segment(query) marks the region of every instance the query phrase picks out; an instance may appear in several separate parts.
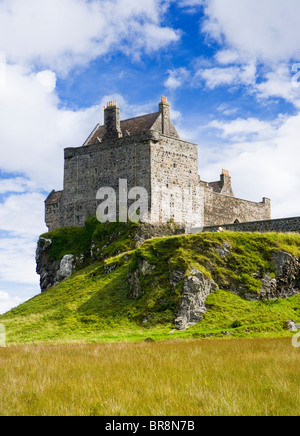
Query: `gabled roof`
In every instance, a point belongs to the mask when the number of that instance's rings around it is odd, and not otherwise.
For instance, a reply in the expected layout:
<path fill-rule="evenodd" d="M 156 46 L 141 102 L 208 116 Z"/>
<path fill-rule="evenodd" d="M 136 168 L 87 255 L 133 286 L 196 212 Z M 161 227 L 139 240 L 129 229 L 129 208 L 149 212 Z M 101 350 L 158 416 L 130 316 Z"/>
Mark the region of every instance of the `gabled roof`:
<path fill-rule="evenodd" d="M 45 201 L 46 204 L 49 205 L 58 204 L 60 202 L 63 192 L 64 191 L 57 191 L 53 190 L 49 195 Z"/>
<path fill-rule="evenodd" d="M 160 112 L 155 113 L 149 114 L 127 120 L 121 121 L 120 125 L 123 137 L 130 136 L 137 134 L 144 131 L 151 130 L 159 130 L 158 125 L 161 126 L 161 122 L 157 124 L 157 121 L 162 117 Z M 105 131 L 105 127 L 98 124 L 93 131 L 86 141 L 83 145 L 86 146 L 101 142 Z M 179 138 L 179 136 L 175 129 L 174 125 L 174 135 Z"/>
<path fill-rule="evenodd" d="M 215 181 L 217 182 L 210 182 L 208 183 L 211 188 L 212 188 L 214 192 L 219 193 L 221 193 L 223 187 L 220 181 Z"/>

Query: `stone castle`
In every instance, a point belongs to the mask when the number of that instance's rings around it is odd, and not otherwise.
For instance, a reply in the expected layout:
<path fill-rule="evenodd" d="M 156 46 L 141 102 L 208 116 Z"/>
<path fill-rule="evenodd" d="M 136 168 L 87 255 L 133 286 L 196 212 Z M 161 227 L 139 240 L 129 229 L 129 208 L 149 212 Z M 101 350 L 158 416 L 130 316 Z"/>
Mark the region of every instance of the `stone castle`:
<path fill-rule="evenodd" d="M 221 226 L 225 224 L 242 223 L 256 221 L 271 220 L 271 201 L 265 197 L 259 204 L 234 197 L 229 171 L 223 170 L 220 179 L 215 182 L 204 182 L 198 174 L 198 145 L 181 140 L 170 116 L 170 106 L 163 96 L 157 112 L 123 121 L 120 120 L 120 110 L 116 102 L 109 102 L 104 111 L 104 126 L 98 124 L 81 147 L 65 149 L 64 186 L 63 191 L 52 191 L 45 202 L 45 220 L 49 231 L 65 226 L 83 226 L 88 215 L 95 215 L 99 202 L 96 198 L 98 190 L 103 187 L 109 187 L 118 192 L 121 179 L 127 180 L 128 190 L 135 187 L 145 188 L 148 193 L 148 212 L 147 221 L 152 224 L 159 224 L 172 220 L 186 228 L 214 226 Z"/>

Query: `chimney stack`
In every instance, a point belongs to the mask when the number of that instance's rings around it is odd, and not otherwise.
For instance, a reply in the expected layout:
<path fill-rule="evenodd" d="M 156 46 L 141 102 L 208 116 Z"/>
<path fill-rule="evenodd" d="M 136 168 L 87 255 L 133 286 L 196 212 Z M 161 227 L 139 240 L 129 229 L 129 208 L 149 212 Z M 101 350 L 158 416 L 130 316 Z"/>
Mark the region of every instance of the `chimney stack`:
<path fill-rule="evenodd" d="M 228 170 L 223 169 L 222 171 L 221 178 L 220 176 L 222 190 L 221 191 L 222 194 L 227 195 L 234 197 L 234 193 L 232 189 L 231 179 L 230 174 Z"/>
<path fill-rule="evenodd" d="M 159 105 L 159 111 L 162 115 L 162 134 L 167 135 L 165 136 L 170 136 L 170 105 L 167 101 L 167 98 L 163 96 L 161 97 L 161 101 Z"/>
<path fill-rule="evenodd" d="M 105 131 L 103 137 L 103 141 L 113 139 L 117 139 L 122 137 L 122 133 L 120 125 L 120 110 L 118 106 L 117 105 L 117 101 L 112 101 L 107 103 L 107 106 L 104 111 L 104 123 Z"/>

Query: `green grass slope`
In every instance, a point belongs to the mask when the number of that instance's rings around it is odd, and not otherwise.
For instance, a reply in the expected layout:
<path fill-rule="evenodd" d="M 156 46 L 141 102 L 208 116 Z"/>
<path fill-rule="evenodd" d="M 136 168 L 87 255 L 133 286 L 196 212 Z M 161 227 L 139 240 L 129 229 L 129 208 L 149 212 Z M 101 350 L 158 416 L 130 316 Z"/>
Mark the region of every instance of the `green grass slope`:
<path fill-rule="evenodd" d="M 141 341 L 150 338 L 157 340 L 214 337 L 279 337 L 292 335 L 286 328 L 286 322 L 290 320 L 300 321 L 300 294 L 285 300 L 263 301 L 246 301 L 243 297 L 243 292 L 256 294 L 260 293 L 261 283 L 256 274 L 274 273 L 270 255 L 275 251 L 284 250 L 300 258 L 300 235 L 284 234 L 211 233 L 151 239 L 135 249 L 134 228 L 128 227 L 101 228 L 89 223 L 85 229 L 61 229 L 45 236 L 52 238 L 52 258 L 60 259 L 64 254 L 90 252 L 92 244 L 98 260 L 89 260 L 67 280 L 0 317 L 0 322 L 6 326 L 8 344 L 22 343 L 67 342 L 75 341 L 85 342 Z M 174 332 L 174 322 L 183 289 L 182 281 L 175 286 L 169 281 L 173 271 L 180 271 L 187 276 L 192 268 L 197 268 L 217 282 L 221 289 L 207 298 L 208 311 L 203 320 L 185 332 Z M 143 260 L 152 266 L 151 273 L 140 276 L 141 294 L 137 299 L 132 299 L 129 280 L 130 274 L 136 270 Z M 225 258 L 220 255 L 220 248 L 226 243 L 230 245 L 230 255 Z M 240 297 L 228 290 L 233 283 L 242 290 Z"/>

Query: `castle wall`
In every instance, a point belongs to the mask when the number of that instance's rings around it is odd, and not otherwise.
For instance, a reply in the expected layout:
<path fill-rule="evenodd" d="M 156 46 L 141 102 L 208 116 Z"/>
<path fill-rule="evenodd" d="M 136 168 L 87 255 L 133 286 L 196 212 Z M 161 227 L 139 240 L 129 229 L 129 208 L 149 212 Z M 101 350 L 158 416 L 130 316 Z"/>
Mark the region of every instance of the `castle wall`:
<path fill-rule="evenodd" d="M 264 198 L 262 204 L 234 198 L 229 171 L 223 170 L 220 181 L 208 183 L 202 182 L 198 174 L 198 145 L 181 140 L 170 118 L 170 107 L 166 98 L 162 97 L 158 112 L 120 122 L 120 112 L 116 101 L 108 103 L 105 113 L 105 122 L 103 127 L 98 125 L 83 147 L 65 149 L 64 190 L 58 192 L 52 191 L 46 201 L 46 223 L 50 230 L 60 227 L 71 226 L 83 226 L 88 215 L 95 215 L 99 205 L 105 198 L 97 200 L 97 194 L 100 188 L 112 188 L 116 195 L 117 207 L 123 211 L 123 205 L 119 205 L 119 194 L 120 180 L 126 180 L 128 192 L 135 187 L 144 187 L 148 194 L 148 223 L 159 224 L 173 221 L 185 227 L 222 226 L 229 223 L 268 220 L 271 216 L 270 200 Z M 137 199 L 126 202 L 126 209 Z"/>
<path fill-rule="evenodd" d="M 204 202 L 204 191 L 200 183 L 200 179 L 198 173 L 198 154 L 197 145 L 162 135 L 160 135 L 160 141 L 151 144 L 151 178 L 152 192 L 151 196 L 152 200 L 151 205 L 151 222 L 156 223 L 164 222 L 171 220 L 189 226 L 203 224 Z"/>
<path fill-rule="evenodd" d="M 232 224 L 236 222 L 246 222 L 268 220 L 271 218 L 271 203 L 269 199 L 264 198 L 261 203 L 257 203 L 213 192 L 211 188 L 206 183 L 201 183 L 205 186 L 204 215 L 204 226 L 221 226 L 225 224 Z"/>
<path fill-rule="evenodd" d="M 96 199 L 96 195 L 99 189 L 103 187 L 109 187 L 114 189 L 117 195 L 117 201 L 119 201 L 118 195 L 119 191 L 119 179 L 126 179 L 128 182 L 128 189 L 138 186 L 144 188 L 151 194 L 150 177 L 150 141 L 156 135 L 150 132 L 144 132 L 137 135 L 104 142 L 85 147 L 75 148 L 70 148 L 65 150 L 64 190 L 61 202 L 61 210 L 62 226 L 83 226 L 88 214 L 96 215 L 95 214 L 100 201 Z M 149 204 L 150 206 L 151 197 L 149 197 Z"/>
<path fill-rule="evenodd" d="M 295 217 L 293 218 L 287 218 L 270 220 L 249 222 L 236 224 L 224 225 L 222 226 L 223 230 L 241 232 L 254 232 L 265 233 L 269 232 L 286 233 L 300 233 L 300 217 Z M 192 229 L 191 232 L 196 233 L 203 231 L 208 232 L 218 231 L 218 226 L 211 226 L 209 227 L 205 227 L 202 229 Z"/>
<path fill-rule="evenodd" d="M 60 203 L 59 202 L 58 204 L 46 205 L 45 208 L 45 219 L 46 225 L 49 229 L 50 231 L 57 228 L 61 227 L 60 205 Z"/>

